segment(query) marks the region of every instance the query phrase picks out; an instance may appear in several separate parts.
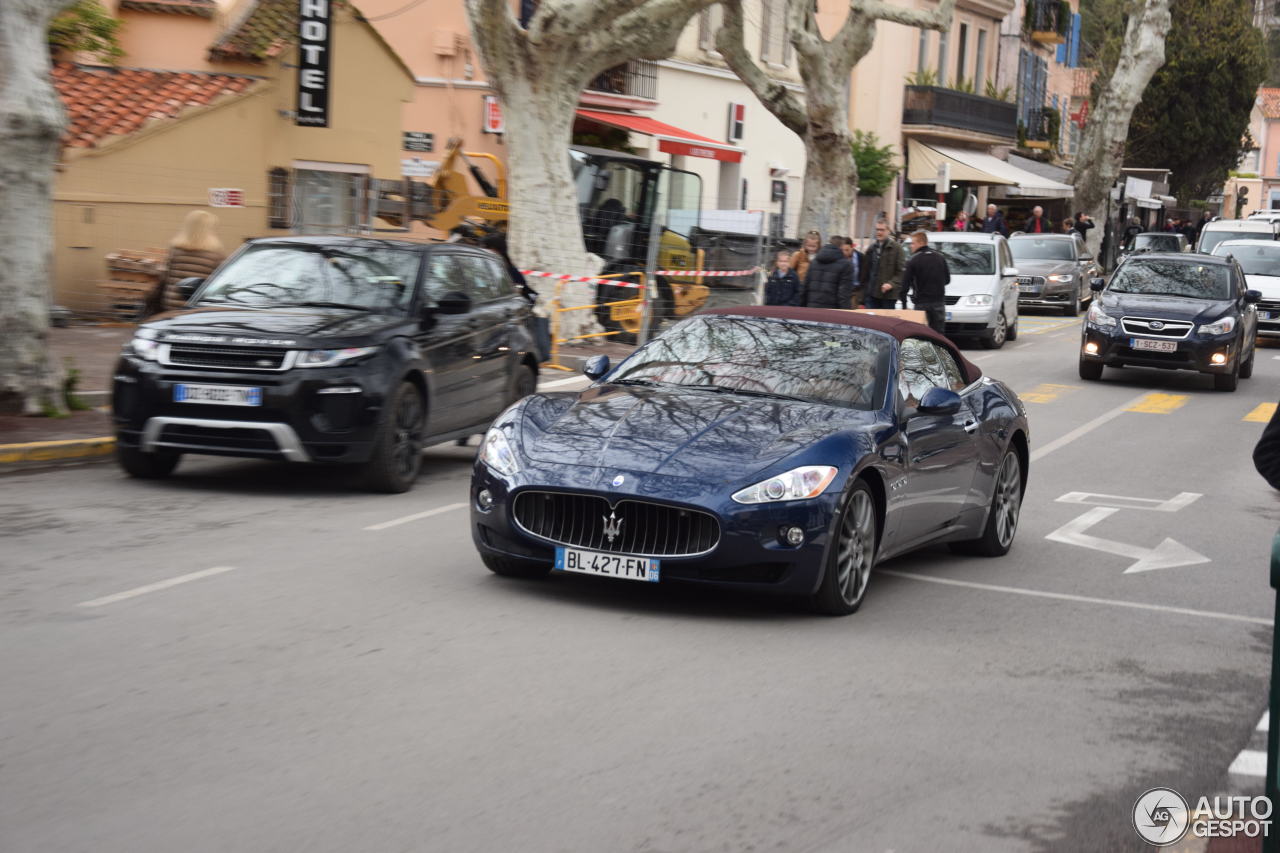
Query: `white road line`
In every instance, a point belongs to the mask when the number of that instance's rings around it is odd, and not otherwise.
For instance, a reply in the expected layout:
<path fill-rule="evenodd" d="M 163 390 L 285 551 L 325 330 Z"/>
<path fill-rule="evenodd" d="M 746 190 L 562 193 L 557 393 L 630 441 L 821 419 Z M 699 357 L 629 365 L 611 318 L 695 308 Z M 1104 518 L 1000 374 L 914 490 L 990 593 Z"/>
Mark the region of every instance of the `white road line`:
<path fill-rule="evenodd" d="M 878 570 L 879 574 L 946 585 L 1082 603 L 1096 604 L 1174 614 L 1241 622 L 1271 626 L 1271 619 L 1127 601 L 1106 599 L 1006 586 L 986 584 L 890 570 Z"/>
<path fill-rule="evenodd" d="M 584 376 L 574 376 L 569 378 L 557 380 L 540 384 L 538 389 L 545 389 L 561 387 L 575 383 L 591 381 Z"/>
<path fill-rule="evenodd" d="M 966 357 L 970 361 L 980 361 L 991 357 L 995 355 L 995 353 L 987 353 L 983 354 Z"/>
<path fill-rule="evenodd" d="M 80 603 L 79 607 L 95 608 L 129 599 L 203 578 L 231 571 L 236 567 L 222 566 L 197 571 L 162 581 L 146 585 L 119 593 Z"/>
<path fill-rule="evenodd" d="M 363 529 L 367 531 L 379 531 L 407 523 L 454 511 L 467 507 L 468 503 L 455 503 L 391 520 L 367 526 Z"/>
<path fill-rule="evenodd" d="M 1267 753 L 1263 751 L 1251 750 L 1244 750 L 1239 753 L 1228 769 L 1228 773 L 1234 775 L 1260 777 L 1265 778 L 1267 765 Z"/>
<path fill-rule="evenodd" d="M 1132 399 L 1101 415 L 1060 437 L 1033 451 L 1030 455 L 1030 460 L 1034 462 L 1074 441 L 1122 414 L 1132 406 L 1149 394 L 1144 392 Z"/>

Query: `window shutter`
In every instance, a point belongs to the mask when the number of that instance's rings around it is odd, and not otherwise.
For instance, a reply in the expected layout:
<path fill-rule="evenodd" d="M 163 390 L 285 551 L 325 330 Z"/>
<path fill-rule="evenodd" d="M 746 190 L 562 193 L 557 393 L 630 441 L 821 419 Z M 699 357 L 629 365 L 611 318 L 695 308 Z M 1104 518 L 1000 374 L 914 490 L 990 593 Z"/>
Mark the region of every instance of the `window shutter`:
<path fill-rule="evenodd" d="M 1079 50 L 1081 35 L 1081 15 L 1077 13 L 1073 15 L 1068 62 L 1069 66 L 1074 68 L 1079 66 Z"/>
<path fill-rule="evenodd" d="M 773 3 L 769 0 L 762 0 L 761 51 L 761 58 L 766 62 L 774 62 L 773 46 L 771 42 L 771 30 L 773 22 Z"/>
<path fill-rule="evenodd" d="M 268 171 L 268 227 L 272 229 L 290 229 L 290 188 L 289 171 L 279 166 Z"/>

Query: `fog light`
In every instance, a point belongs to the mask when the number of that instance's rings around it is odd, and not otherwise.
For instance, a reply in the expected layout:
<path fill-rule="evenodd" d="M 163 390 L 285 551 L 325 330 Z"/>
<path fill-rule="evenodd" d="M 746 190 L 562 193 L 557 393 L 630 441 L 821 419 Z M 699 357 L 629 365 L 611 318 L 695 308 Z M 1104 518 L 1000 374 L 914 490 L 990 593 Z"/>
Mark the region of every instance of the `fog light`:
<path fill-rule="evenodd" d="M 493 497 L 491 493 L 488 489 L 481 489 L 477 495 L 477 503 L 479 508 L 483 511 L 489 511 L 493 505 Z"/>
<path fill-rule="evenodd" d="M 787 526 L 780 529 L 780 539 L 787 544 L 791 546 L 798 546 L 804 543 L 805 536 L 805 532 L 802 527 L 794 526 Z"/>
<path fill-rule="evenodd" d="M 1091 355 L 1096 355 L 1099 349 L 1097 343 L 1093 342 L 1087 342 L 1084 347 L 1084 352 Z"/>
<path fill-rule="evenodd" d="M 1224 365 L 1227 361 L 1227 355 L 1224 353 L 1214 353 L 1211 357 L 1211 364 L 1216 365 Z"/>

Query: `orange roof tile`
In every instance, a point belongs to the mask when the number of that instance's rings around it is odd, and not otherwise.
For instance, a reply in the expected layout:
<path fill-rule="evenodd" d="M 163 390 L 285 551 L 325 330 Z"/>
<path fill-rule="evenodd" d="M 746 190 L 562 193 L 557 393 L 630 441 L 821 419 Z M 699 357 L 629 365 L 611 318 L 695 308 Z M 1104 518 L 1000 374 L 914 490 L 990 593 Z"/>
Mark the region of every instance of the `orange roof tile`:
<path fill-rule="evenodd" d="M 208 18 L 212 18 L 218 9 L 215 0 L 121 0 L 119 8 L 153 12 L 185 14 Z"/>
<path fill-rule="evenodd" d="M 1257 95 L 1258 103 L 1264 118 L 1273 119 L 1280 118 L 1280 88 L 1259 88 Z"/>
<path fill-rule="evenodd" d="M 222 34 L 209 50 L 209 60 L 214 61 L 234 61 L 263 62 L 279 54 L 286 44 L 296 40 L 298 25 L 298 0 L 253 0 L 242 17 Z M 333 0 L 330 5 L 335 9 L 346 5 L 340 0 Z"/>
<path fill-rule="evenodd" d="M 152 120 L 177 118 L 185 109 L 208 104 L 221 97 L 246 91 L 260 79 L 249 76 L 192 72 L 86 66 L 58 62 L 53 69 L 53 82 L 66 108 L 69 123 L 63 143 L 71 147 L 94 147 L 108 137 L 128 134 L 136 131 Z"/>

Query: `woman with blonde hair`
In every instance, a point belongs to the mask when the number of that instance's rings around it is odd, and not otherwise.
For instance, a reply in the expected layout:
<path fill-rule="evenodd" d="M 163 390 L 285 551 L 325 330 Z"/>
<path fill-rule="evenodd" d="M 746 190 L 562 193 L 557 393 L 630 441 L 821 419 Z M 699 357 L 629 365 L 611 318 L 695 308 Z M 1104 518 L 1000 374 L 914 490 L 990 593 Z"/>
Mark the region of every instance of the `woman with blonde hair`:
<path fill-rule="evenodd" d="M 155 306 L 157 310 L 173 310 L 184 306 L 188 298 L 177 292 L 176 284 L 184 279 L 192 277 L 207 278 L 222 262 L 226 256 L 225 250 L 216 233 L 217 219 L 213 214 L 205 210 L 192 210 L 187 215 L 179 232 L 172 238 L 165 271 L 161 279 Z"/>

